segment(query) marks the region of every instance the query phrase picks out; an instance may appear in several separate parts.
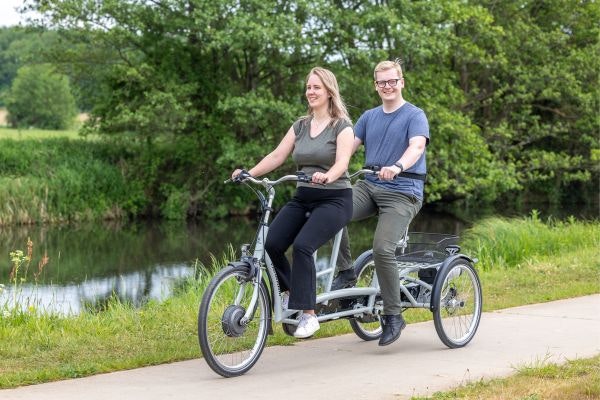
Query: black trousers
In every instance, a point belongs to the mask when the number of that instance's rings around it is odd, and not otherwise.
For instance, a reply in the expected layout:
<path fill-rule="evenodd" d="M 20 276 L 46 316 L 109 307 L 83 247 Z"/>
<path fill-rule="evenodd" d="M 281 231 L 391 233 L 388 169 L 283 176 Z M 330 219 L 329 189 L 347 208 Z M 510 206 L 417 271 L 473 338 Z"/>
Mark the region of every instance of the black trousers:
<path fill-rule="evenodd" d="M 265 245 L 266 250 L 275 267 L 282 291 L 290 290 L 289 309 L 310 310 L 315 308 L 316 298 L 316 271 L 314 262 L 313 253 L 330 239 L 352 219 L 352 189 L 328 189 L 305 187 L 299 187 L 291 201 L 284 206 L 271 223 Z M 291 267 L 285 253 L 292 244 L 293 246 Z"/>

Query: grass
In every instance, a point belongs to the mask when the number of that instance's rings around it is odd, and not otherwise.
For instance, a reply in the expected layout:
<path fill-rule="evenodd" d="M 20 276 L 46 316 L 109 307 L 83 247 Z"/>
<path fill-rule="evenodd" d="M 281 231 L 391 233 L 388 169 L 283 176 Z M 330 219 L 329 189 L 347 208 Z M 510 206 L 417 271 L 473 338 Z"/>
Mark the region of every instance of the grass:
<path fill-rule="evenodd" d="M 412 400 L 502 400 L 508 399 L 523 400 L 587 400 L 600 399 L 600 355 L 592 358 L 573 360 L 561 365 L 546 363 L 521 367 L 514 376 L 501 379 L 484 380 L 472 383 L 444 392 L 437 392 L 430 397 L 412 397 Z"/>
<path fill-rule="evenodd" d="M 26 140 L 0 139 L 0 226 L 5 225 L 111 219 L 123 219 L 131 209 L 141 204 L 135 199 L 142 199 L 143 188 L 139 188 L 126 180 L 122 166 L 130 160 L 128 151 L 122 146 L 95 140 L 90 141 L 69 136 L 77 133 L 65 133 L 50 131 L 40 131 L 45 134 L 58 136 Z"/>
<path fill-rule="evenodd" d="M 72 317 L 60 317 L 48 315 L 32 306 L 26 311 L 7 310 L 6 306 L 2 317 L 2 298 L 0 292 L 0 389 L 163 363 L 199 357 L 196 327 L 198 305 L 204 288 L 210 278 L 209 272 L 186 281 L 177 295 L 162 303 L 152 302 L 139 309 L 115 300 L 108 303 L 105 310 L 95 313 L 85 313 Z M 510 220 L 489 220 L 475 226 L 473 230 L 484 229 L 490 234 L 486 238 L 468 235 L 464 245 L 479 249 L 471 255 L 481 258 L 478 265 L 484 296 L 484 309 L 488 311 L 514 306 L 580 296 L 599 292 L 600 262 L 598 241 L 600 237 L 600 224 L 571 221 L 567 223 L 543 223 L 530 218 Z M 507 223 L 519 228 L 512 234 L 531 236 L 538 239 L 524 242 L 525 250 L 518 250 L 518 242 L 513 243 L 511 251 L 521 255 L 502 264 L 489 262 L 488 258 L 508 259 L 496 238 L 504 230 Z M 324 324 L 315 337 L 324 337 L 351 332 L 348 322 L 343 320 Z M 269 345 L 294 343 L 295 339 L 284 334 L 280 325 L 275 325 L 275 335 L 269 338 Z M 424 310 L 411 310 L 405 314 L 409 323 L 431 319 L 431 313 Z M 547 240 L 563 240 L 562 248 L 536 242 Z M 214 260 L 213 269 L 223 264 L 224 260 Z M 577 241 L 570 241 L 569 236 L 577 237 Z"/>
<path fill-rule="evenodd" d="M 0 139 L 26 140 L 31 139 L 63 138 L 76 139 L 82 139 L 78 132 L 76 129 L 70 130 L 53 130 L 31 129 L 22 129 L 6 128 L 0 127 Z"/>

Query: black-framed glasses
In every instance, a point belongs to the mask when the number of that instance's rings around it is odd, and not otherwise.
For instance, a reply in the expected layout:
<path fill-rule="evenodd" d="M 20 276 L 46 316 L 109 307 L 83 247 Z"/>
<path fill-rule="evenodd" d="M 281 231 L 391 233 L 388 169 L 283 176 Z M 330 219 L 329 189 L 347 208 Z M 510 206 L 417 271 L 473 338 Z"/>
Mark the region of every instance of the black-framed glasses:
<path fill-rule="evenodd" d="M 399 79 L 395 79 L 385 80 L 375 81 L 376 85 L 380 88 L 385 88 L 386 84 L 390 87 L 392 88 L 397 86 L 398 82 L 403 78 L 397 78 Z"/>

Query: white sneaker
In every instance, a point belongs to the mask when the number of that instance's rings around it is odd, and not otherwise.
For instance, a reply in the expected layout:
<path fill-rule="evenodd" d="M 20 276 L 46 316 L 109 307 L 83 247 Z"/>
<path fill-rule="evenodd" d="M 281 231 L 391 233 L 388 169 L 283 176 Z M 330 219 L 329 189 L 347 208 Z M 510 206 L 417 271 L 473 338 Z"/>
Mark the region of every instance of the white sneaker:
<path fill-rule="evenodd" d="M 288 309 L 289 299 L 289 293 L 287 292 L 282 292 L 281 295 L 281 303 L 283 310 L 287 310 Z"/>
<path fill-rule="evenodd" d="M 318 320 L 316 316 L 312 314 L 303 313 L 300 317 L 298 325 L 294 333 L 294 337 L 299 338 L 307 338 L 313 335 L 320 327 Z"/>

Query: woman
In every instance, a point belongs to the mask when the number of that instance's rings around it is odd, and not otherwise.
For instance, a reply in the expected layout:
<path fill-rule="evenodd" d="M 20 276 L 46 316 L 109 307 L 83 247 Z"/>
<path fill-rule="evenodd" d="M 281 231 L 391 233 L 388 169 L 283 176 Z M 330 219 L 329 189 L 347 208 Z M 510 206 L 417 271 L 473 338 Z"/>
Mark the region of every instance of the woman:
<path fill-rule="evenodd" d="M 275 149 L 247 172 L 256 177 L 272 171 L 284 163 L 290 153 L 299 170 L 313 176 L 311 183 L 298 183 L 294 198 L 284 206 L 271 223 L 265 248 L 276 269 L 283 293 L 282 303 L 292 309 L 303 310 L 294 336 L 298 338 L 310 338 L 320 327 L 315 313 L 316 293 L 316 274 L 313 253 L 350 221 L 352 214 L 352 190 L 347 170 L 352 151 L 354 135 L 350 119 L 339 92 L 337 81 L 333 73 L 326 69 L 315 66 L 307 76 L 305 93 L 308 103 L 308 114 L 295 122 Z M 293 244 L 293 268 L 284 253 Z M 237 168 L 231 176 L 235 177 L 242 171 Z"/>

